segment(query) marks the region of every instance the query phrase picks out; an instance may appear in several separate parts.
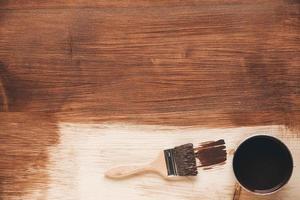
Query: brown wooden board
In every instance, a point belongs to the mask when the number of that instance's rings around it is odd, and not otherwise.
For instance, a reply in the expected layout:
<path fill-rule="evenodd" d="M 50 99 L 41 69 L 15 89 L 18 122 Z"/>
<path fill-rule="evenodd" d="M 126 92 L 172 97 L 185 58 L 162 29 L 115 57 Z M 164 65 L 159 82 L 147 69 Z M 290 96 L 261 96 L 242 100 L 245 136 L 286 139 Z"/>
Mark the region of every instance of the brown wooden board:
<path fill-rule="evenodd" d="M 261 0 L 249 1 L 226 0 L 198 1 L 193 0 L 181 1 L 148 1 L 144 0 L 112 1 L 72 0 L 40 1 L 27 0 L 21 1 L 5 0 L 0 2 L 0 139 L 3 151 L 0 161 L 0 193 L 2 181 L 8 184 L 4 187 L 17 188 L 11 192 L 17 195 L 24 181 L 30 182 L 29 175 L 19 170 L 23 164 L 25 170 L 36 164 L 34 155 L 45 155 L 44 160 L 48 159 L 43 146 L 52 147 L 57 142 L 49 142 L 45 134 L 60 140 L 55 127 L 62 123 L 86 123 L 119 122 L 126 123 L 181 126 L 194 126 L 212 128 L 219 128 L 266 125 L 286 125 L 298 138 L 300 123 L 300 2 L 296 0 Z M 30 159 L 21 155 L 15 160 L 7 155 L 20 155 L 26 151 L 30 143 L 36 143 L 33 154 L 29 153 Z M 43 177 L 46 183 L 47 175 L 39 172 L 35 177 Z M 14 129 L 15 124 L 23 124 L 24 128 Z M 39 124 L 42 120 L 46 129 L 41 130 Z M 16 179 L 19 175 L 25 179 Z M 17 135 L 20 139 L 12 138 Z"/>

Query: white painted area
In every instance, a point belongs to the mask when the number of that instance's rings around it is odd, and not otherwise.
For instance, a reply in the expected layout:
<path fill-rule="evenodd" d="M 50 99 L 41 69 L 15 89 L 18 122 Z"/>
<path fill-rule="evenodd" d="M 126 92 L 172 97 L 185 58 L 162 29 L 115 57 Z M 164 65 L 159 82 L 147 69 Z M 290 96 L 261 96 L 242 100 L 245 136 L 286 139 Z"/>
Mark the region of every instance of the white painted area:
<path fill-rule="evenodd" d="M 295 166 L 293 177 L 287 186 L 277 194 L 270 197 L 262 197 L 265 199 L 278 199 L 293 200 L 300 199 L 300 172 L 299 168 L 300 160 L 300 138 L 290 133 L 281 126 L 273 126 L 221 129 L 212 129 L 177 127 L 147 126 L 141 125 L 115 124 L 91 125 L 92 124 L 60 124 L 60 131 L 61 136 L 59 145 L 51 147 L 50 152 L 50 163 L 47 170 L 50 176 L 50 181 L 41 198 L 51 200 L 129 200 L 159 200 L 163 199 L 182 200 L 204 200 L 232 199 L 235 183 L 231 167 L 232 154 L 228 155 L 228 159 L 225 165 L 216 168 L 211 170 L 200 170 L 199 175 L 195 178 L 188 178 L 183 181 L 167 181 L 154 174 L 133 177 L 129 179 L 121 180 L 111 180 L 104 177 L 103 175 L 106 170 L 114 166 L 135 163 L 145 163 L 152 160 L 157 154 L 161 150 L 190 142 L 196 145 L 201 142 L 213 140 L 224 139 L 227 147 L 229 151 L 235 148 L 237 144 L 250 135 L 257 134 L 270 134 L 282 138 L 289 146 L 294 156 Z M 246 192 L 242 192 L 241 199 L 255 199 L 254 196 L 250 196 Z"/>

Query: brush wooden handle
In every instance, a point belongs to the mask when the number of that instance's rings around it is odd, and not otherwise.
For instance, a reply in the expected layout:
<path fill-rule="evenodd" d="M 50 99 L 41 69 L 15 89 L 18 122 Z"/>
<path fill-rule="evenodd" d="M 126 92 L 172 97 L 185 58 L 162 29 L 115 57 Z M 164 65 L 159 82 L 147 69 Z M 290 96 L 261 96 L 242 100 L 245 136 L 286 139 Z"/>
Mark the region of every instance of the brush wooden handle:
<path fill-rule="evenodd" d="M 153 171 L 153 168 L 150 166 L 152 165 L 134 165 L 130 166 L 121 166 L 114 168 L 113 168 L 109 170 L 105 173 L 105 176 L 109 178 L 119 179 L 120 178 L 124 178 L 133 175 L 141 173 L 148 171 Z"/>

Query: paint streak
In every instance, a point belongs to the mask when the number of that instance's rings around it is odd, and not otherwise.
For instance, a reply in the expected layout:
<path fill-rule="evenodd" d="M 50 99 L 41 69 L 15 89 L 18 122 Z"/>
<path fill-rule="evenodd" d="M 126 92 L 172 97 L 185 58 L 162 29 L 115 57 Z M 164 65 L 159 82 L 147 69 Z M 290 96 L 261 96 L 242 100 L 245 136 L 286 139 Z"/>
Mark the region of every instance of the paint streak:
<path fill-rule="evenodd" d="M 201 143 L 200 146 L 202 148 L 208 148 L 214 146 L 224 145 L 225 143 L 225 142 L 222 138 L 221 140 L 215 141 L 209 141 Z"/>
<path fill-rule="evenodd" d="M 224 164 L 227 159 L 227 154 L 226 150 L 225 141 L 222 139 L 217 141 L 213 141 L 205 142 L 200 144 L 199 147 L 195 148 L 195 154 L 196 158 L 200 161 L 200 165 L 196 167 L 205 167 L 206 170 L 212 168 L 206 166 L 210 166 Z"/>

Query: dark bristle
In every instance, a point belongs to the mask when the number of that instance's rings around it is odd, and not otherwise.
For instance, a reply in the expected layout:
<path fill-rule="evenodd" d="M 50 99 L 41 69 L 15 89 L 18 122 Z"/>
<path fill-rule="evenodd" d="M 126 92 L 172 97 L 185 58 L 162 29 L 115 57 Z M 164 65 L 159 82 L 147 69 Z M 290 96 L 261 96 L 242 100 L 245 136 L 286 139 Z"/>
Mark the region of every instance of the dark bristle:
<path fill-rule="evenodd" d="M 180 176 L 196 176 L 198 172 L 197 169 L 196 162 L 193 145 L 192 143 L 188 143 L 174 148 L 174 157 L 176 165 L 177 175 Z"/>

